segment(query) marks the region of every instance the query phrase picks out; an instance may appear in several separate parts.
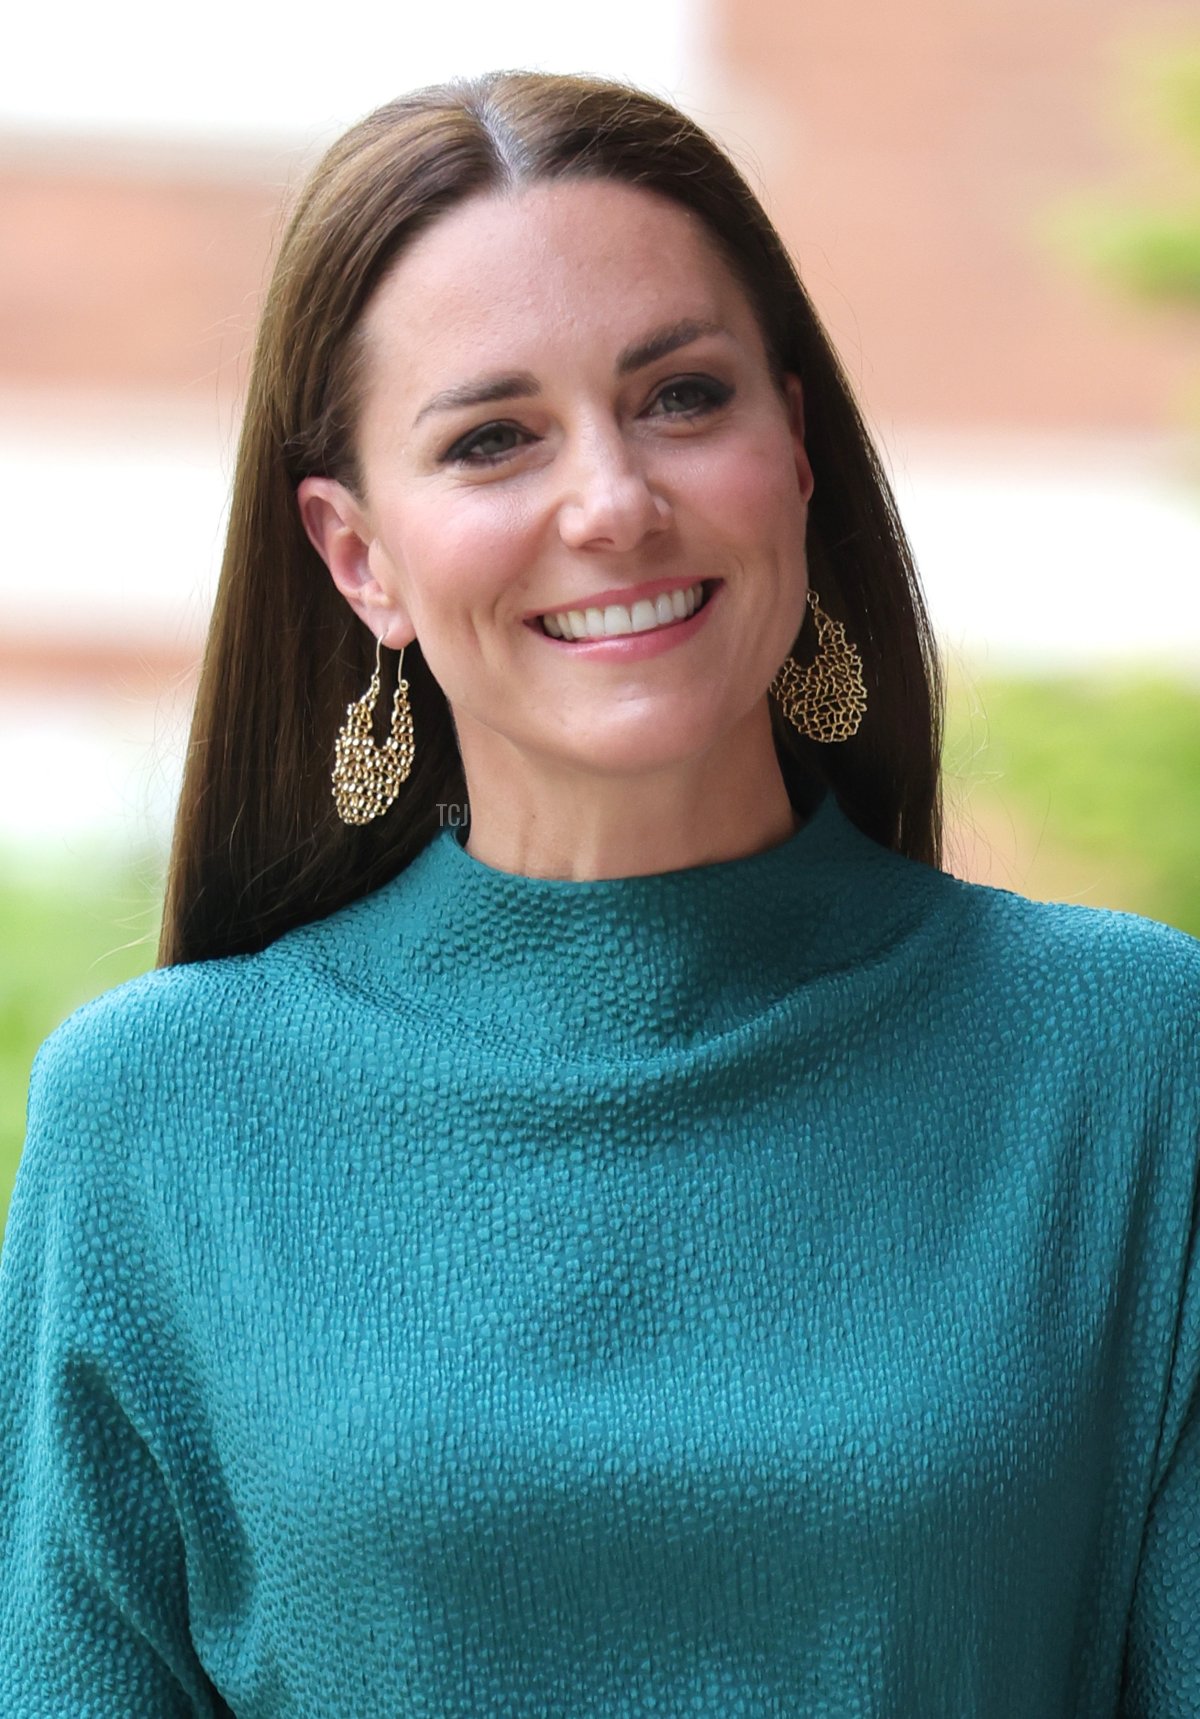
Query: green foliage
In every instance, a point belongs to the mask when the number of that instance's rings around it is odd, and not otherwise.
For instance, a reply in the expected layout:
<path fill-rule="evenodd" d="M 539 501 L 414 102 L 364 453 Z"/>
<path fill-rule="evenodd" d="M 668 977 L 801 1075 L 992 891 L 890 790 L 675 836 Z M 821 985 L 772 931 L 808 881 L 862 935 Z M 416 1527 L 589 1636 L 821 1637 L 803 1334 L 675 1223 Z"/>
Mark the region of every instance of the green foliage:
<path fill-rule="evenodd" d="M 1135 910 L 1200 936 L 1200 687 L 1149 673 L 1098 674 L 1052 677 L 989 674 L 971 694 L 959 685 L 949 703 L 944 763 L 948 776 L 1002 788 L 1005 799 L 1085 865 L 1089 860 L 1116 867 L 1127 858 L 1140 890 Z M 971 708 L 976 701 L 982 706 L 983 727 Z"/>
<path fill-rule="evenodd" d="M 1128 51 L 1120 96 L 1128 128 L 1153 155 L 1159 168 L 1165 167 L 1172 154 L 1181 158 L 1189 185 L 1181 198 L 1176 187 L 1158 194 L 1147 192 L 1135 203 L 1105 194 L 1076 197 L 1053 206 L 1040 224 L 1043 241 L 1075 264 L 1080 262 L 1121 289 L 1144 297 L 1200 304 L 1200 41 L 1147 41 Z"/>
<path fill-rule="evenodd" d="M 154 861 L 132 860 L 119 867 L 93 860 L 69 874 L 47 875 L 10 862 L 0 870 L 0 945 L 6 952 L 0 972 L 0 1223 L 7 1206 L 24 1133 L 28 1079 L 33 1056 L 40 1042 L 82 1002 L 154 966 L 161 902 L 158 869 Z"/>
<path fill-rule="evenodd" d="M 1059 216 L 1053 232 L 1069 255 L 1083 256 L 1113 283 L 1140 296 L 1200 302 L 1200 218 L 1173 211 L 1117 207 L 1105 202 L 1080 202 Z"/>

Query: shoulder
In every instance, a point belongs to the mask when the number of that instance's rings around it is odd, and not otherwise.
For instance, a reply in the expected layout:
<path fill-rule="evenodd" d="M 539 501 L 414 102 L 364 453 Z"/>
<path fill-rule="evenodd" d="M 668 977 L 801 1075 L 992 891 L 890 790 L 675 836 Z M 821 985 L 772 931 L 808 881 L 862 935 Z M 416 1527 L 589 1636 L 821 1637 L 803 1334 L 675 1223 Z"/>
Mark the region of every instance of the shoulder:
<path fill-rule="evenodd" d="M 203 1034 L 239 1005 L 248 977 L 246 957 L 233 957 L 220 960 L 152 970 L 105 992 L 78 1007 L 52 1031 L 39 1048 L 33 1065 L 36 1079 L 87 1085 L 107 1072 L 125 1075 L 150 1052 L 163 1050 L 186 1030 Z"/>
<path fill-rule="evenodd" d="M 997 887 L 951 879 L 957 909 L 954 960 L 966 977 L 985 993 L 1007 1002 L 1020 1000 L 1048 1018 L 1086 1018 L 1103 1027 L 1162 1040 L 1164 1034 L 1195 1047 L 1200 1041 L 1200 940 L 1178 928 L 1135 913 L 1070 902 L 1036 900 Z"/>
<path fill-rule="evenodd" d="M 314 976 L 300 963 L 276 953 L 274 945 L 261 952 L 155 969 L 105 992 L 76 1009 L 39 1045 L 30 1079 L 30 1119 L 51 1106 L 133 1114 L 155 1104 L 180 1103 L 210 1091 L 240 1067 L 268 1056 L 274 1040 L 288 1035 L 298 1016 L 313 1013 Z"/>
<path fill-rule="evenodd" d="M 329 1065 L 330 1051 L 349 1014 L 357 1023 L 371 987 L 348 982 L 347 974 L 371 965 L 377 933 L 374 896 L 363 897 L 323 918 L 301 923 L 258 951 L 157 968 L 105 992 L 76 1009 L 41 1043 L 32 1066 L 30 1104 L 47 1102 L 55 1093 L 67 1105 L 83 1101 L 131 1111 L 180 1102 L 196 1112 L 201 1103 L 271 1086 L 276 1093 L 286 1092 L 290 1080 Z"/>
<path fill-rule="evenodd" d="M 276 955 L 272 946 L 261 952 L 151 970 L 82 1004 L 48 1035 L 36 1052 L 29 1079 L 25 1135 L 15 1187 L 27 1201 L 35 1187 L 75 1210 L 87 1199 L 114 1213 L 133 1191 L 201 1175 L 205 1162 L 218 1161 L 236 1130 L 255 1129 L 267 1103 L 273 1113 L 288 1109 L 320 1047 L 328 1043 L 321 984 L 304 963 Z"/>
<path fill-rule="evenodd" d="M 1136 913 L 1071 902 L 1034 899 L 994 886 L 956 881 L 952 880 L 963 912 L 966 931 L 982 947 L 999 946 L 1023 969 L 1077 973 L 1086 981 L 1105 982 L 1117 979 L 1153 989 L 1167 983 L 1180 983 L 1194 999 L 1200 995 L 1200 939 L 1178 928 Z"/>

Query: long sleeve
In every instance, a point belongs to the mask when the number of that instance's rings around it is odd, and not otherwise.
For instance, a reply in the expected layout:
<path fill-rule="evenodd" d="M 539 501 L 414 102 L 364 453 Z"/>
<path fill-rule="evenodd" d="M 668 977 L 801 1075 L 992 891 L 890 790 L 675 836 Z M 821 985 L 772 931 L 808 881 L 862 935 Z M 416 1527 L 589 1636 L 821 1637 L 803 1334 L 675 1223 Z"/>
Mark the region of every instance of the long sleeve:
<path fill-rule="evenodd" d="M 156 1424 L 152 1367 L 157 1349 L 153 1303 L 140 1276 L 140 1204 L 109 1128 L 114 1112 L 94 1086 L 88 1038 L 69 1023 L 40 1050 L 31 1079 L 27 1138 L 13 1194 L 0 1269 L 0 1714 L 5 1719 L 208 1719 L 227 1712 L 205 1677 L 189 1637 L 183 1537 Z"/>
<path fill-rule="evenodd" d="M 1144 1534 L 1127 1641 L 1120 1719 L 1195 1719 L 1200 1712 L 1200 1182 L 1193 1193 L 1189 1246 L 1152 1493 Z"/>

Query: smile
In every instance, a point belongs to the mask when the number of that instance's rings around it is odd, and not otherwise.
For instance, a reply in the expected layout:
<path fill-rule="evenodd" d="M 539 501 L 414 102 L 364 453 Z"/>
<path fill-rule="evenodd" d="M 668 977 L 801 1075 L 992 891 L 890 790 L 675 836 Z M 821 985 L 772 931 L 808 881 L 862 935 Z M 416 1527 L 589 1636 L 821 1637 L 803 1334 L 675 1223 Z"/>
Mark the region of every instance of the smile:
<path fill-rule="evenodd" d="M 642 599 L 629 606 L 617 604 L 551 613 L 539 617 L 538 625 L 548 636 L 568 642 L 615 637 L 654 631 L 684 622 L 702 607 L 714 588 L 712 583 L 699 583 L 661 594 L 655 599 Z"/>

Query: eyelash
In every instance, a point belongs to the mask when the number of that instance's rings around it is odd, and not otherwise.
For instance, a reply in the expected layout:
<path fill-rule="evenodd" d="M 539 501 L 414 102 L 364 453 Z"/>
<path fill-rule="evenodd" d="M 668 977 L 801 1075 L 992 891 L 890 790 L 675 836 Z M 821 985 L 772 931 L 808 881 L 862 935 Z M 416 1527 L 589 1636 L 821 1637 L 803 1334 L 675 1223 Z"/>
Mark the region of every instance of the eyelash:
<path fill-rule="evenodd" d="M 696 389 L 705 397 L 705 403 L 697 407 L 664 415 L 673 418 L 686 418 L 702 416 L 725 405 L 733 395 L 734 389 L 709 377 L 686 377 L 676 379 L 664 385 L 655 396 L 656 401 L 676 390 Z M 453 444 L 443 457 L 442 462 L 471 467 L 492 465 L 509 458 L 515 450 L 510 448 L 500 453 L 470 457 L 474 443 L 500 431 L 517 431 L 517 426 L 498 421 L 481 427 Z"/>

